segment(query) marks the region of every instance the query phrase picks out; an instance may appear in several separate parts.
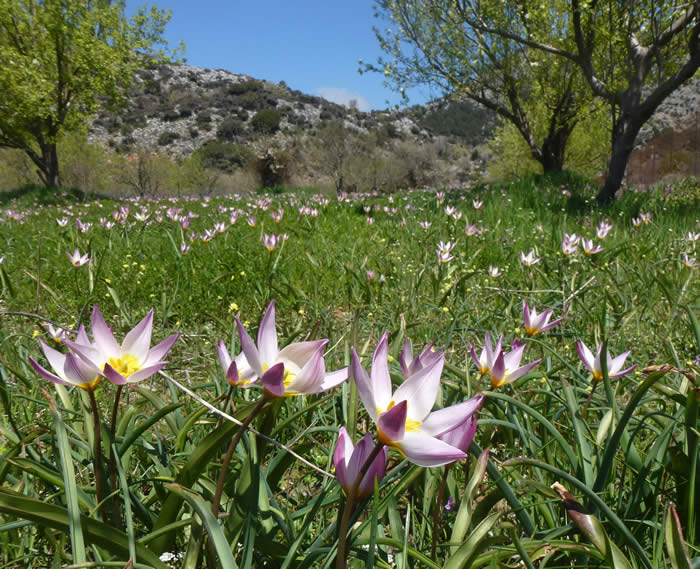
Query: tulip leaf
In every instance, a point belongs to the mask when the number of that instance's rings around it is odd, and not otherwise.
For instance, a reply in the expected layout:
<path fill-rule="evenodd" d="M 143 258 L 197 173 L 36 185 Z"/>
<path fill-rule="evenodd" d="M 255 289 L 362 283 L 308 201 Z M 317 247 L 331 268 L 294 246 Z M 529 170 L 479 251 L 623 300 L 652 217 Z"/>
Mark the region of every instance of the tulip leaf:
<path fill-rule="evenodd" d="M 164 416 L 184 405 L 184 403 L 174 403 L 160 408 L 156 413 L 150 416 L 143 423 L 131 430 L 118 447 L 118 455 L 123 456 L 124 454 L 135 441 L 147 430 Z"/>
<path fill-rule="evenodd" d="M 70 528 L 69 514 L 66 509 L 43 501 L 28 497 L 0 486 L 0 512 L 16 518 L 25 519 L 58 531 L 69 532 Z M 129 545 L 127 536 L 122 532 L 117 530 L 102 522 L 80 515 L 85 544 L 99 546 L 117 556 L 127 558 L 129 554 Z M 142 563 L 146 563 L 157 569 L 168 569 L 155 553 L 140 543 L 136 543 L 136 552 Z"/>
<path fill-rule="evenodd" d="M 178 484 L 166 484 L 165 487 L 172 492 L 176 494 L 189 503 L 201 519 L 215 548 L 218 555 L 218 560 L 222 567 L 233 569 L 237 569 L 237 565 L 228 542 L 218 521 L 211 512 L 211 507 L 200 495 L 193 491 Z"/>
<path fill-rule="evenodd" d="M 56 439 L 60 459 L 69 523 L 69 528 L 73 563 L 77 564 L 86 563 L 85 546 L 81 521 L 80 508 L 78 502 L 78 491 L 70 446 L 64 423 L 60 414 L 57 410 L 54 402 L 50 399 L 51 411 L 53 416 Z"/>
<path fill-rule="evenodd" d="M 456 552 L 451 555 L 444 566 L 444 569 L 459 569 L 471 567 L 471 563 L 485 545 L 484 541 L 488 536 L 489 533 L 500 517 L 500 513 L 492 513 L 481 522 L 474 530 L 463 544 L 459 546 Z"/>
<path fill-rule="evenodd" d="M 666 512 L 665 526 L 664 529 L 666 546 L 673 569 L 692 569 L 691 563 L 686 545 L 683 536 L 679 517 L 673 504 L 669 503 Z"/>
<path fill-rule="evenodd" d="M 473 509 L 473 502 L 474 496 L 479 484 L 485 475 L 489 456 L 489 450 L 487 449 L 482 452 L 477 461 L 471 478 L 464 492 L 460 506 L 454 523 L 450 541 L 457 544 L 462 542 L 468 530 L 472 515 Z M 452 546 L 453 554 L 457 549 L 457 545 Z"/>

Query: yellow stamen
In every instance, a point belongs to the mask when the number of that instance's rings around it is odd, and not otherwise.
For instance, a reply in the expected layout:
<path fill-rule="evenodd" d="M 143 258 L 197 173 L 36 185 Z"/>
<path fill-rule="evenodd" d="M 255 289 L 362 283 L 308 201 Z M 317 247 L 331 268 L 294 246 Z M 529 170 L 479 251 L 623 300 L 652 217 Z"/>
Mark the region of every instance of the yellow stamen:
<path fill-rule="evenodd" d="M 404 428 L 404 432 L 419 432 L 419 428 L 422 424 L 422 422 L 411 419 L 406 416 Z M 384 445 L 391 446 L 400 450 L 396 442 L 392 440 L 378 428 L 378 438 Z M 377 409 L 378 416 L 380 416 L 384 413 L 392 409 L 396 404 L 396 402 L 391 400 L 386 410 Z M 407 403 L 407 409 L 408 407 L 408 401 Z"/>
<path fill-rule="evenodd" d="M 77 388 L 78 387 L 88 392 L 91 392 L 95 390 L 101 381 L 102 380 L 102 376 L 98 376 L 96 379 L 90 382 L 83 383 L 77 384 Z"/>
<path fill-rule="evenodd" d="M 111 367 L 121 375 L 126 378 L 140 370 L 139 361 L 136 357 L 130 354 L 126 354 L 118 358 L 110 358 L 108 362 Z"/>

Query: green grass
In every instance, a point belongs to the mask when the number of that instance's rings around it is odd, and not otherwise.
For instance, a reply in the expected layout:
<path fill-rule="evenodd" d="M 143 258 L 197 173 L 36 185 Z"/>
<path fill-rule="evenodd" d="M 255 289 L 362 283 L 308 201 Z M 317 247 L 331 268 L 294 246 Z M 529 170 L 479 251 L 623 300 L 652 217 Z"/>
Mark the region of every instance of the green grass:
<path fill-rule="evenodd" d="M 332 567 L 338 541 L 335 523 L 344 498 L 336 482 L 258 435 L 245 433 L 231 460 L 219 522 L 207 516 L 223 455 L 236 429 L 175 386 L 159 374 L 124 392 L 115 427 L 118 462 L 101 521 L 95 493 L 94 430 L 85 391 L 56 387 L 38 377 L 27 361 L 29 355 L 48 367 L 36 338 L 51 342 L 45 324 L 88 328 L 92 306 L 97 303 L 119 341 L 153 307 L 155 312 L 153 345 L 176 331 L 182 335 L 168 356 L 167 374 L 219 408 L 228 388 L 214 349 L 220 339 L 240 353 L 234 320 L 237 315 L 253 336 L 268 303 L 275 300 L 280 344 L 327 337 L 326 370 L 349 365 L 352 345 L 366 364 L 383 332 L 388 331 L 394 361 L 407 336 L 416 348 L 433 341 L 447 356 L 438 406 L 457 403 L 479 391 L 490 391 L 480 417 L 471 459 L 449 468 L 419 469 L 392 451 L 390 472 L 359 515 L 350 550 L 351 566 L 488 567 L 522 560 L 527 567 L 683 567 L 682 531 L 691 558 L 698 557 L 698 443 L 697 382 L 700 335 L 699 268 L 685 267 L 682 255 L 700 257 L 688 234 L 700 231 L 697 186 L 685 181 L 668 192 L 628 193 L 605 212 L 594 208 L 594 188 L 584 180 L 565 175 L 560 178 L 529 177 L 511 182 L 455 191 L 418 190 L 386 195 L 351 196 L 341 201 L 311 192 L 201 199 L 123 202 L 68 193 L 58 198 L 34 187 L 4 197 L 0 209 L 0 455 L 0 567 L 64 566 L 86 559 L 100 566 L 120 566 L 135 554 L 137 566 L 205 567 L 228 546 L 238 567 Z M 338 428 L 377 435 L 350 382 L 322 395 L 284 398 L 267 407 L 252 425 L 330 475 Z M 522 379 L 495 391 L 482 380 L 468 353 L 470 344 L 481 349 L 486 331 L 510 345 L 516 337 L 527 344 L 523 361 L 544 360 Z M 597 385 L 584 416 L 592 379 L 575 352 L 579 338 L 593 349 L 604 340 L 614 356 L 630 349 L 635 372 Z M 522 301 L 565 318 L 554 330 L 527 339 L 522 323 Z M 103 447 L 107 469 L 114 386 L 104 380 L 96 393 L 103 424 Z M 601 243 L 601 253 L 563 255 L 560 242 L 566 231 Z M 557 481 L 576 497 L 589 516 L 569 519 L 560 495 L 548 488 Z M 234 392 L 236 414 L 242 419 L 259 393 L 255 388 Z M 453 260 L 440 264 L 435 250 L 439 241 L 456 241 Z M 107 231 L 99 221 L 128 204 L 128 217 Z M 88 252 L 91 263 L 73 268 L 65 251 Z M 263 234 L 288 234 L 273 252 L 262 246 Z M 541 261 L 529 268 L 520 263 L 520 253 L 533 249 Z M 218 221 L 227 227 L 207 241 L 189 236 L 212 230 Z M 491 449 L 483 479 L 475 457 L 486 447 Z M 614 226 L 606 238 L 596 239 L 596 228 L 604 219 Z M 175 210 L 192 220 L 186 232 L 172 217 Z M 484 230 L 471 238 L 465 235 L 467 220 Z M 94 224 L 85 234 L 76 229 L 76 218 Z M 649 223 L 632 224 L 642 211 L 653 214 Z M 444 213 L 449 205 L 463 214 L 459 221 Z M 277 224 L 269 214 L 282 208 L 285 217 Z M 303 207 L 317 209 L 317 216 L 299 214 Z M 489 277 L 489 265 L 500 268 L 501 276 Z M 178 560 L 157 561 L 166 550 Z M 671 502 L 678 511 L 678 526 L 672 522 Z M 460 543 L 450 542 L 457 522 Z M 454 510 L 441 507 L 453 495 Z M 55 400 L 62 422 L 50 410 Z"/>

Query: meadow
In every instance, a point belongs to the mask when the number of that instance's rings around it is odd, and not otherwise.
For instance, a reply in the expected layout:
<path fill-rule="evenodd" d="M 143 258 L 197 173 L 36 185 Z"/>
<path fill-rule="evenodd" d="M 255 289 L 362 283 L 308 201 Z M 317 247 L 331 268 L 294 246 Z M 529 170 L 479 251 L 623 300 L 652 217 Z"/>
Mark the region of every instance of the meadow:
<path fill-rule="evenodd" d="M 204 197 L 120 200 L 33 191 L 2 196 L 0 238 L 0 569 L 48 567 L 432 568 L 523 567 L 691 568 L 698 564 L 700 308 L 698 186 L 691 182 L 625 195 L 606 211 L 595 208 L 595 189 L 580 179 L 532 177 L 459 190 L 409 189 L 392 194 L 324 195 L 309 191 Z"/>

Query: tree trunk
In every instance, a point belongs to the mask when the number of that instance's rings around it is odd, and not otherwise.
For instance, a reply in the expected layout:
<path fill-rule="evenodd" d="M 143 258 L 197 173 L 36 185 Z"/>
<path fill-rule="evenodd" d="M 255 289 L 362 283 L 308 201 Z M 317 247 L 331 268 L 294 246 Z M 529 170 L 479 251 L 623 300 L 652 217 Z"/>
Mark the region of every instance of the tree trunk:
<path fill-rule="evenodd" d="M 562 128 L 552 135 L 547 137 L 543 143 L 539 160 L 543 168 L 543 173 L 546 174 L 554 172 L 561 172 L 564 167 L 565 153 L 568 140 L 571 131 L 567 128 Z"/>
<path fill-rule="evenodd" d="M 600 205 L 609 205 L 614 199 L 616 193 L 621 187 L 630 156 L 633 150 L 636 138 L 646 119 L 636 116 L 620 116 L 613 133 L 611 155 L 604 185 L 595 198 Z"/>
<path fill-rule="evenodd" d="M 40 155 L 30 148 L 24 148 L 25 152 L 37 167 L 37 173 L 42 183 L 48 188 L 54 189 L 60 186 L 59 165 L 56 143 L 40 142 L 41 155 Z"/>

